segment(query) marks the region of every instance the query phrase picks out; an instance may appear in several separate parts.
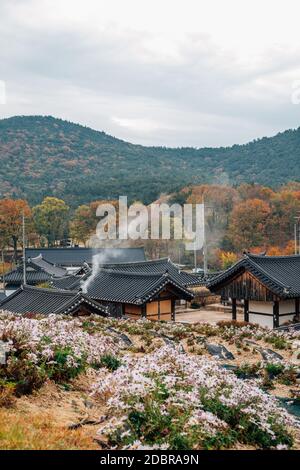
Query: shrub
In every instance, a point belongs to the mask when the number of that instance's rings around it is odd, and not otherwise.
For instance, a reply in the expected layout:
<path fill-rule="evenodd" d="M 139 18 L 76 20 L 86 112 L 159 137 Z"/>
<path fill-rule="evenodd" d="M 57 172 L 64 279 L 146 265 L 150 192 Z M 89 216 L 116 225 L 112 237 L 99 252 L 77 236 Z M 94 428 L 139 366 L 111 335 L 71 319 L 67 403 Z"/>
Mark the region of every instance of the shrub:
<path fill-rule="evenodd" d="M 260 363 L 252 364 L 245 363 L 241 365 L 241 366 L 234 370 L 235 375 L 239 378 L 244 379 L 249 379 L 258 377 L 258 375 L 261 365 Z"/>
<path fill-rule="evenodd" d="M 25 357 L 22 357 L 10 356 L 5 367 L 2 371 L 1 375 L 7 382 L 11 382 L 15 384 L 14 389 L 14 393 L 18 396 L 25 394 L 30 394 L 34 390 L 36 390 L 40 388 L 46 380 L 47 376 L 43 368 L 37 366 L 30 361 Z"/>
<path fill-rule="evenodd" d="M 273 336 L 269 336 L 265 337 L 265 341 L 268 343 L 272 344 L 275 348 L 281 350 L 288 349 L 289 345 L 285 338 L 281 336 L 277 336 L 275 335 Z"/>
<path fill-rule="evenodd" d="M 102 356 L 100 362 L 100 367 L 106 367 L 108 370 L 113 371 L 117 370 L 121 365 L 121 361 L 116 357 L 110 354 L 106 354 Z"/>
<path fill-rule="evenodd" d="M 282 373 L 284 369 L 284 365 L 280 363 L 268 363 L 265 365 L 265 369 L 271 379 L 278 376 L 278 375 Z"/>
<path fill-rule="evenodd" d="M 160 448 L 187 449 L 215 446 L 215 448 L 225 447 L 237 441 L 261 448 L 270 448 L 279 445 L 291 445 L 292 441 L 287 428 L 294 423 L 293 418 L 284 410 L 279 407 L 277 401 L 249 382 L 241 381 L 232 373 L 220 368 L 215 361 L 180 353 L 177 349 L 166 346 L 141 358 L 125 357 L 123 364 L 119 369 L 107 376 L 103 376 L 94 386 L 94 393 L 97 399 L 106 401 L 109 411 L 110 422 L 99 431 L 118 449 L 130 446 L 137 442 L 142 442 L 149 446 L 159 446 Z"/>
<path fill-rule="evenodd" d="M 14 395 L 15 393 L 15 385 L 17 385 L 13 382 L 8 382 L 4 380 L 0 379 L 0 407 L 10 407 L 14 405 L 15 401 L 16 400 Z"/>

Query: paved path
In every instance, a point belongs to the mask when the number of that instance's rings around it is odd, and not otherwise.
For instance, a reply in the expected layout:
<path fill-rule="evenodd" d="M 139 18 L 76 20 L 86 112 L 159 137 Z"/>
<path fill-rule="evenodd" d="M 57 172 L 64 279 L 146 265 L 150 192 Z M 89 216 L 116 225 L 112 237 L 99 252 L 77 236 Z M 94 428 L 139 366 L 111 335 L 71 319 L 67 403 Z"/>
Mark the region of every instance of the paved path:
<path fill-rule="evenodd" d="M 189 309 L 182 313 L 176 313 L 176 322 L 181 322 L 194 323 L 198 322 L 203 323 L 210 323 L 214 324 L 218 322 L 223 320 L 230 321 L 232 318 L 230 312 L 205 310 L 205 308 L 197 310 Z M 243 314 L 239 313 L 238 312 L 237 317 L 237 321 L 243 321 Z"/>

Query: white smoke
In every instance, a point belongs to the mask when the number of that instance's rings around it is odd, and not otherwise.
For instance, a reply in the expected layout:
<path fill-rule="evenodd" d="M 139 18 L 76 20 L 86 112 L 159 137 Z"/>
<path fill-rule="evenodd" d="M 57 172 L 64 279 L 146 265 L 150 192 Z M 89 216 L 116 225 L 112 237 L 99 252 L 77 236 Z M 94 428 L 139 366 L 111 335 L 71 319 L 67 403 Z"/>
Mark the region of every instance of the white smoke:
<path fill-rule="evenodd" d="M 113 264 L 113 260 L 117 259 L 119 255 L 119 251 L 116 249 L 112 248 L 110 249 L 104 248 L 104 251 L 93 255 L 92 258 L 92 272 L 90 276 L 84 281 L 83 281 L 81 285 L 81 289 L 83 293 L 87 293 L 89 287 L 94 280 L 97 276 L 102 266 L 108 263 Z"/>

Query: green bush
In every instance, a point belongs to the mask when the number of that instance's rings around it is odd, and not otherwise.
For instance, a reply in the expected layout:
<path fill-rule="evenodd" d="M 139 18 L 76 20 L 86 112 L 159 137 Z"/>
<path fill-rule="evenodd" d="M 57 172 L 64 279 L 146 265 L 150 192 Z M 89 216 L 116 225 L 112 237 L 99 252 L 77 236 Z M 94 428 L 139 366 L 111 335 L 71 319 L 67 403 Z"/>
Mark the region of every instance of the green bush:
<path fill-rule="evenodd" d="M 105 367 L 111 371 L 115 371 L 117 369 L 121 366 L 121 361 L 116 357 L 110 354 L 107 354 L 102 356 L 99 365 L 99 367 Z"/>

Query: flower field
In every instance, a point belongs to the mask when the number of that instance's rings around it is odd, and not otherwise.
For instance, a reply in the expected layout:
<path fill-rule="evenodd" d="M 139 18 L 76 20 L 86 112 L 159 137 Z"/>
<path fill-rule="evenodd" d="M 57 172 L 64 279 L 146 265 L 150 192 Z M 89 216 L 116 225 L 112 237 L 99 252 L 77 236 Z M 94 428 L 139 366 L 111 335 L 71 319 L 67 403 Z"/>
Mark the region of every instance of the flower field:
<path fill-rule="evenodd" d="M 0 315 L 0 340 L 6 345 L 7 361 L 0 368 L 0 412 L 6 421 L 0 427 L 0 448 L 58 448 L 64 434 L 67 448 L 129 449 L 248 449 L 265 448 L 276 449 L 299 448 L 299 424 L 297 415 L 281 403 L 280 399 L 286 399 L 297 407 L 299 401 L 300 333 L 274 332 L 251 324 L 224 322 L 214 326 L 209 324 L 179 324 L 175 323 L 105 319 L 97 316 L 77 318 L 54 316 L 43 317 L 35 315 L 19 316 L 4 311 Z M 13 421 L 22 419 L 27 413 L 37 417 L 24 423 L 24 433 L 33 437 L 30 441 L 13 437 Z M 47 438 L 40 433 L 43 426 L 41 416 L 46 412 L 51 415 Z M 231 354 L 225 358 L 211 353 L 221 347 Z"/>

